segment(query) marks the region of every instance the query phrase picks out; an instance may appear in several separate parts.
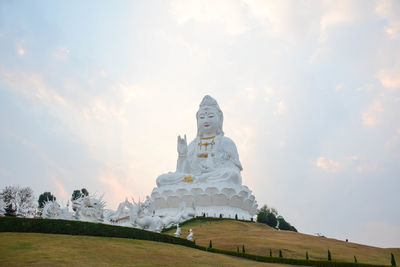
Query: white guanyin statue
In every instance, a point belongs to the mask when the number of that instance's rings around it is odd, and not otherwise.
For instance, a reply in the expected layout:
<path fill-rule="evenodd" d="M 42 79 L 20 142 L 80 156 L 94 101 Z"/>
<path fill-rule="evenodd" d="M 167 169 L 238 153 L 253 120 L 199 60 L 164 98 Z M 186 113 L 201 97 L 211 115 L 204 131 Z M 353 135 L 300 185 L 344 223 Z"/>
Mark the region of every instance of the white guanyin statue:
<path fill-rule="evenodd" d="M 174 232 L 175 237 L 180 237 L 181 235 L 181 228 L 179 226 L 179 222 L 177 225 L 177 229 L 175 233 Z"/>
<path fill-rule="evenodd" d="M 229 138 L 224 136 L 223 127 L 223 114 L 216 100 L 207 95 L 203 99 L 196 115 L 197 123 L 197 137 L 187 146 L 186 134 L 183 138 L 179 135 L 177 147 L 178 155 L 176 171 L 160 175 L 156 181 L 158 188 L 154 188 L 151 197 L 156 215 L 165 216 L 170 216 L 184 203 L 187 209 L 199 215 L 206 214 L 210 216 L 221 216 L 234 218 L 236 214 L 239 219 L 249 219 L 257 213 L 257 204 L 250 190 L 242 184 L 241 172 L 242 168 L 235 143 Z"/>
<path fill-rule="evenodd" d="M 193 241 L 193 238 L 194 234 L 191 228 L 190 231 L 187 237 L 187 240 Z"/>

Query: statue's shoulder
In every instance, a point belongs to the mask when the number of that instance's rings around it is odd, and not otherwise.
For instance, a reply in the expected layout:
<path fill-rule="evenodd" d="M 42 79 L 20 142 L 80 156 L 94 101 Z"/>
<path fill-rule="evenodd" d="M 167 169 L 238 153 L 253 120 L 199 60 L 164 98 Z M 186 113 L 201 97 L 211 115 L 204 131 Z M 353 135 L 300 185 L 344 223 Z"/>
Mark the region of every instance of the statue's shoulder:
<path fill-rule="evenodd" d="M 198 138 L 197 137 L 191 141 L 188 146 L 188 151 L 189 155 L 193 155 L 191 154 L 195 153 L 196 146 L 198 142 Z"/>
<path fill-rule="evenodd" d="M 198 138 L 197 137 L 195 138 L 190 142 L 188 146 L 189 148 L 192 147 L 196 146 L 198 142 Z"/>
<path fill-rule="evenodd" d="M 220 139 L 221 144 L 224 146 L 232 146 L 236 147 L 236 146 L 233 140 L 228 137 L 224 136 L 221 136 Z"/>
<path fill-rule="evenodd" d="M 233 140 L 227 137 L 223 136 L 221 136 L 219 141 L 221 146 L 223 150 L 231 154 L 236 155 L 238 154 L 237 149 L 235 144 Z"/>

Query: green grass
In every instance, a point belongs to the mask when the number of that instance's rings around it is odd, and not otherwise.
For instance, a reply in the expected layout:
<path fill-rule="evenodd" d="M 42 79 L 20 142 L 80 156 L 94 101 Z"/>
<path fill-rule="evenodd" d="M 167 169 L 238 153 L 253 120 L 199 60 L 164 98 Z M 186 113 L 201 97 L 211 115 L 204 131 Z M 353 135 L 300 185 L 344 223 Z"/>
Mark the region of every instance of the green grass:
<path fill-rule="evenodd" d="M 181 225 L 182 233 L 182 237 L 186 236 L 190 228 L 192 227 L 197 245 L 208 247 L 210 240 L 212 240 L 213 248 L 236 251 L 238 245 L 241 250 L 243 243 L 247 253 L 266 256 L 269 256 L 269 250 L 272 249 L 273 256 L 277 257 L 281 248 L 284 258 L 290 258 L 305 259 L 306 250 L 308 252 L 310 260 L 327 260 L 327 251 L 330 250 L 334 261 L 354 262 L 354 256 L 356 256 L 359 263 L 390 265 L 390 252 L 395 255 L 396 260 L 400 261 L 400 248 L 390 249 L 386 249 L 368 246 L 329 238 L 325 238 L 288 231 L 278 231 L 264 224 L 243 222 L 232 220 L 217 220 L 213 221 L 195 220 Z M 172 229 L 164 233 L 172 235 L 176 229 Z"/>
<path fill-rule="evenodd" d="M 244 259 L 219 254 L 211 253 L 178 245 L 150 241 L 120 238 L 100 237 L 79 236 L 48 234 L 28 233 L 9 233 L 0 233 L 0 266 L 116 266 L 226 266 L 259 266 L 282 267 L 290 265 L 265 263 L 261 263 Z"/>

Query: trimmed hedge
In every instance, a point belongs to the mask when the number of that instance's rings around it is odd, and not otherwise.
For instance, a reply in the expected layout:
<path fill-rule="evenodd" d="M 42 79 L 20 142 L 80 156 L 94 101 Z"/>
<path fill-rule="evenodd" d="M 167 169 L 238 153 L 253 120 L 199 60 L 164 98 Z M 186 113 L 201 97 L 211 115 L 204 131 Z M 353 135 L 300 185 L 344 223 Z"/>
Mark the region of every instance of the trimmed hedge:
<path fill-rule="evenodd" d="M 387 267 L 387 265 L 378 265 L 358 263 L 348 262 L 321 261 L 315 260 L 296 259 L 275 257 L 270 257 L 251 254 L 219 249 L 213 248 L 206 248 L 205 250 L 210 252 L 222 254 L 244 258 L 262 262 L 276 263 L 280 263 L 294 265 L 312 266 L 323 267 L 374 267 L 383 266 Z M 196 246 L 196 248 L 204 250 L 203 247 Z"/>
<path fill-rule="evenodd" d="M 206 247 L 197 245 L 193 242 L 185 239 L 172 236 L 134 228 L 78 221 L 47 219 L 35 218 L 35 219 L 11 217 L 0 217 L 0 232 L 26 232 L 56 234 L 81 235 L 109 237 L 128 238 L 176 244 L 201 250 L 216 253 L 239 257 L 262 262 L 279 263 L 308 266 L 327 267 L 377 267 L 386 265 L 377 265 L 348 262 L 322 261 L 315 260 L 295 259 L 263 256 L 239 252 Z M 211 221 L 222 219 L 216 218 L 212 218 L 197 217 L 188 221 L 198 220 Z"/>
<path fill-rule="evenodd" d="M 161 242 L 181 245 L 194 248 L 195 246 L 194 242 L 184 239 L 171 236 L 134 228 L 95 223 L 76 221 L 53 219 L 46 219 L 36 218 L 32 219 L 28 218 L 6 217 L 0 217 L 0 232 L 25 232 L 42 233 L 57 234 L 80 235 L 111 237 L 128 238 Z"/>

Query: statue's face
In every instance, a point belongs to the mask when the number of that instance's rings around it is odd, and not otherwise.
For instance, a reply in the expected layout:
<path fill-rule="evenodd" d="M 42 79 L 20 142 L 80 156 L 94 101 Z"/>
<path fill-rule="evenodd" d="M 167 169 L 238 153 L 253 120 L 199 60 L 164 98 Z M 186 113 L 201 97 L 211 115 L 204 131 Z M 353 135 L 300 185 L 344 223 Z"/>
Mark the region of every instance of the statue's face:
<path fill-rule="evenodd" d="M 212 135 L 216 135 L 218 128 L 218 123 L 219 119 L 217 115 L 217 111 L 213 108 L 207 108 L 207 107 L 201 109 L 198 114 L 198 128 L 201 134 L 203 135 L 207 135 L 211 136 Z"/>

